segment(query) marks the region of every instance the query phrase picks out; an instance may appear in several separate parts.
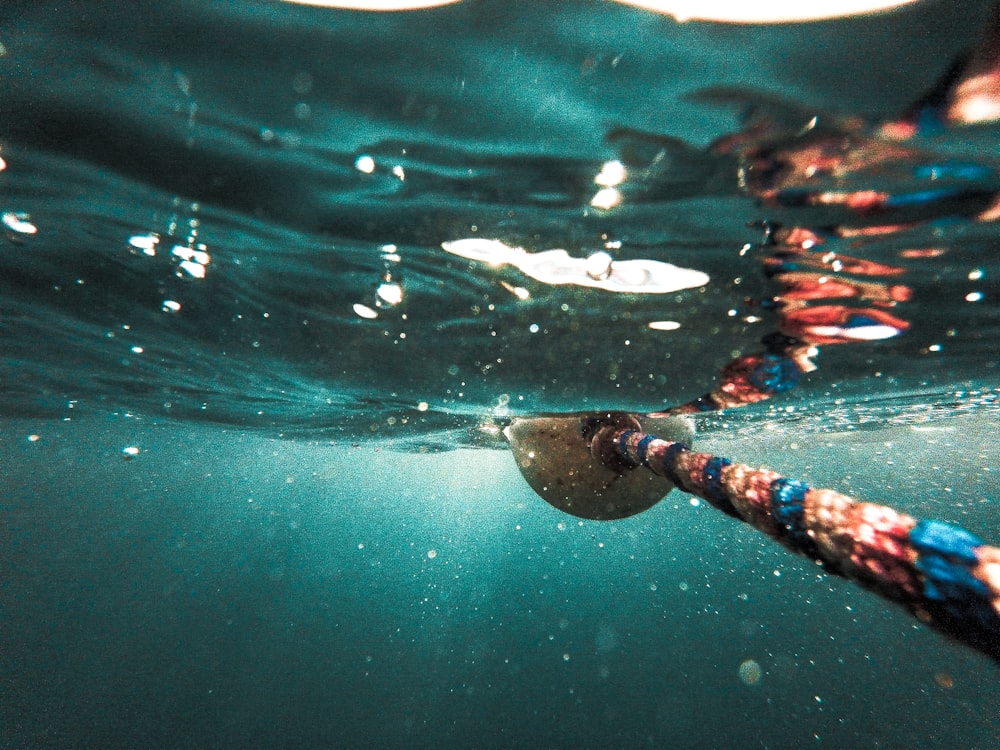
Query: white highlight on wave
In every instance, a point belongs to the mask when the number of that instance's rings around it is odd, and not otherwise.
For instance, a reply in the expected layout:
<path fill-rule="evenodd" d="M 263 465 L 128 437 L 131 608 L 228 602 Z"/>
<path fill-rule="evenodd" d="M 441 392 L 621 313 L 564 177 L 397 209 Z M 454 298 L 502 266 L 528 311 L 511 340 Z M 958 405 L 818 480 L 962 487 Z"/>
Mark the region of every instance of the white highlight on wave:
<path fill-rule="evenodd" d="M 618 261 L 602 250 L 586 258 L 572 257 L 564 249 L 554 249 L 533 253 L 522 248 L 509 246 L 498 240 L 471 238 L 442 243 L 442 248 L 451 254 L 495 266 L 512 265 L 528 276 L 543 283 L 555 285 L 570 284 L 620 293 L 662 294 L 704 286 L 710 281 L 709 276 L 701 271 L 679 267 L 665 262 L 642 259 Z"/>
<path fill-rule="evenodd" d="M 455 3 L 461 0 L 328 0 L 284 0 L 290 2 L 298 4 L 340 9 L 346 9 L 376 11 L 389 11 L 410 10 L 431 8 Z"/>
<path fill-rule="evenodd" d="M 812 21 L 881 12 L 912 4 L 921 0 L 811 0 L 807 2 L 787 0 L 614 0 L 623 4 L 630 5 L 672 16 L 678 21 L 697 20 L 737 23 L 771 23 Z M 393 11 L 425 9 L 452 4 L 461 0 L 284 0 L 292 3 L 330 8 L 373 11 Z"/>
<path fill-rule="evenodd" d="M 673 16 L 678 21 L 696 20 L 734 23 L 778 23 L 815 21 L 882 12 L 913 4 L 921 0 L 810 0 L 806 2 L 789 0 L 615 0 L 622 3 Z"/>

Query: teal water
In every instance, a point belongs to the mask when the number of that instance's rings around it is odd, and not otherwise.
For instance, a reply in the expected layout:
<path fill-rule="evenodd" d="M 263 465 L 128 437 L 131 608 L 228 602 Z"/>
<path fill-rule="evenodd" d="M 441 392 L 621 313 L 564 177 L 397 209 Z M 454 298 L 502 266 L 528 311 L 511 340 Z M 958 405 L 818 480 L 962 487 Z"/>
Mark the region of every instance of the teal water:
<path fill-rule="evenodd" d="M 724 366 L 778 328 L 760 220 L 829 228 L 851 219 L 841 210 L 768 205 L 739 187 L 736 159 L 708 148 L 761 114 L 792 123 L 826 111 L 885 121 L 923 95 L 978 32 L 990 3 L 934 3 L 882 17 L 795 27 L 748 28 L 683 24 L 607 3 L 476 3 L 407 15 L 361 15 L 266 3 L 5 3 L 0 15 L 0 342 L 0 466 L 0 748 L 387 747 L 993 748 L 997 741 L 996 665 L 677 491 L 644 515 L 610 523 L 579 521 L 544 504 L 520 478 L 500 429 L 514 416 L 614 408 L 647 412 L 686 402 L 713 389 Z M 925 188 L 924 166 L 950 164 L 945 180 L 972 195 L 953 205 L 898 209 L 907 226 L 888 235 L 830 238 L 836 252 L 897 267 L 911 298 L 889 309 L 910 326 L 897 337 L 825 346 L 796 387 L 754 406 L 697 416 L 698 447 L 922 516 L 958 523 L 997 543 L 997 223 L 970 218 L 979 195 L 996 195 L 997 127 L 981 126 L 926 134 L 904 167 L 852 177 L 900 193 Z M 512 266 L 495 267 L 446 252 L 442 242 L 491 238 L 535 252 L 560 247 L 581 258 L 605 248 L 617 261 L 651 259 L 707 273 L 711 283 L 661 296 L 547 284 Z M 616 158 L 630 166 L 618 208 L 591 206 L 597 173 Z"/>

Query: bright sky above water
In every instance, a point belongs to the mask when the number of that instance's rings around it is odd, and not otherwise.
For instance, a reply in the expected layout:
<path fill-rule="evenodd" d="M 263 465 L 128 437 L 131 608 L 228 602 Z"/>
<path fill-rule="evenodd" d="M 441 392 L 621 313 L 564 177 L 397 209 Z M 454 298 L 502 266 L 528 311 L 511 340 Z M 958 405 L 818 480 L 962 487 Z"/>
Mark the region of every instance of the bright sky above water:
<path fill-rule="evenodd" d="M 743 23 L 770 23 L 811 21 L 884 11 L 912 4 L 919 0 L 814 0 L 807 4 L 785 0 L 766 0 L 750 3 L 740 0 L 613 0 L 621 3 L 651 10 L 673 16 L 679 21 L 700 20 Z M 417 10 L 452 4 L 461 0 L 284 0 L 300 4 L 332 8 L 377 11 Z"/>

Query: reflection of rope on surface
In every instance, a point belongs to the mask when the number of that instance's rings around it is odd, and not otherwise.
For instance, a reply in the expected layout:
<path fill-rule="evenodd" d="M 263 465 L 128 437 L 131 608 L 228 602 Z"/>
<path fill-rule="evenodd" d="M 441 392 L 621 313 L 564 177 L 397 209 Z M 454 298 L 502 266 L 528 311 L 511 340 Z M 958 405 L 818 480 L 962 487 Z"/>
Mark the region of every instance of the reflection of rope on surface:
<path fill-rule="evenodd" d="M 631 465 L 645 467 L 728 514 L 746 522 L 783 544 L 789 549 L 821 563 L 827 571 L 855 581 L 904 606 L 915 617 L 1000 661 L 1000 548 L 989 546 L 965 529 L 937 521 L 920 521 L 884 506 L 858 501 L 829 489 L 817 489 L 765 469 L 755 469 L 635 430 L 606 427 L 594 436 L 591 449 L 597 456 L 610 448 Z"/>
<path fill-rule="evenodd" d="M 719 383 L 712 391 L 684 404 L 666 410 L 663 414 L 686 414 L 736 408 L 766 400 L 795 387 L 803 374 L 817 370 L 813 360 L 819 355 L 819 346 L 875 341 L 894 337 L 909 329 L 909 323 L 887 311 L 910 299 L 912 292 L 906 285 L 885 283 L 871 278 L 903 275 L 905 269 L 843 255 L 823 247 L 826 241 L 821 235 L 802 227 L 785 228 L 771 222 L 762 222 L 765 236 L 760 247 L 769 249 L 764 261 L 764 273 L 780 286 L 780 293 L 769 299 L 746 301 L 778 312 L 778 329 L 760 339 L 766 350 L 736 357 L 721 370 Z"/>

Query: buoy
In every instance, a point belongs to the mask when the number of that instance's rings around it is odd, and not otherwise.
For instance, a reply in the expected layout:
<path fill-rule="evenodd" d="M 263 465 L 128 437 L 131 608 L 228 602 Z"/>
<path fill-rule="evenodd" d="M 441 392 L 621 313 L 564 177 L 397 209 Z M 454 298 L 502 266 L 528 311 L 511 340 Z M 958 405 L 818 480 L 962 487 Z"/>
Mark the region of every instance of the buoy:
<path fill-rule="evenodd" d="M 566 513 L 589 520 L 613 520 L 628 517 L 649 509 L 669 493 L 674 485 L 667 479 L 617 458 L 609 438 L 623 429 L 641 429 L 637 416 L 619 412 L 599 413 L 515 419 L 505 431 L 521 474 L 536 493 L 553 506 Z M 684 417 L 652 418 L 646 427 L 670 436 L 671 440 L 689 445 L 694 435 L 693 421 Z"/>

